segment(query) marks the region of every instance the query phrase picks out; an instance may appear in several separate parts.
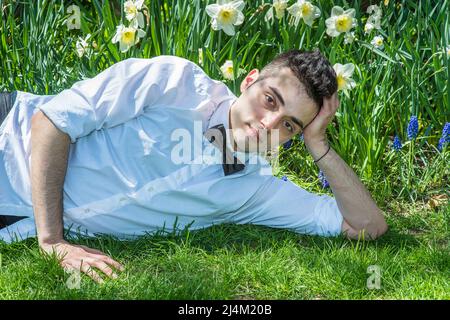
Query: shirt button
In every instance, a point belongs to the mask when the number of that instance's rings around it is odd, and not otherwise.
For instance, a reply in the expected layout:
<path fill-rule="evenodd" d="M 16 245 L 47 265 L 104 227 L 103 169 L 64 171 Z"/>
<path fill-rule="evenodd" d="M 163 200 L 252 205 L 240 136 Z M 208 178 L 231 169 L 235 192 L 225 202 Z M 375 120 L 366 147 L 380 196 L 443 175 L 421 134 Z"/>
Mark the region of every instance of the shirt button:
<path fill-rule="evenodd" d="M 181 174 L 179 171 L 176 176 L 176 180 L 177 178 L 178 182 L 181 178 Z"/>
<path fill-rule="evenodd" d="M 154 190 L 154 186 L 153 188 L 152 186 L 147 189 L 148 192 L 152 192 Z"/>
<path fill-rule="evenodd" d="M 90 211 L 89 207 L 88 209 L 87 207 L 84 211 L 85 213 L 89 213 Z"/>

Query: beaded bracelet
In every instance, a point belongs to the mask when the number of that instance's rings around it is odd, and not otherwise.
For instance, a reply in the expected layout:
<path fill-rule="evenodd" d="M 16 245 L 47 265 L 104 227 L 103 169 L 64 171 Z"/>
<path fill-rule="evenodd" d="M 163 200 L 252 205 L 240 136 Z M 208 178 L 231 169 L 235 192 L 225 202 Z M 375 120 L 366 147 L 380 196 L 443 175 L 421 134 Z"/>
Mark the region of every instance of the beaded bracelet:
<path fill-rule="evenodd" d="M 323 156 L 321 156 L 318 160 L 314 160 L 314 163 L 316 163 L 324 157 L 329 151 L 331 147 L 331 146 L 330 144 L 328 149 Z"/>

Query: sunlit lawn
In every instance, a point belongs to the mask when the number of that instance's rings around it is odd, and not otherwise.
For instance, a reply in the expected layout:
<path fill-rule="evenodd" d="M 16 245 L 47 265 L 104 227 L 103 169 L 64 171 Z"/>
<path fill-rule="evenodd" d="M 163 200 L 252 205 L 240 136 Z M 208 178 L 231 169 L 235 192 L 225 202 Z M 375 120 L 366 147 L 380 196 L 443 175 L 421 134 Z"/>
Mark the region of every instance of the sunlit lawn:
<path fill-rule="evenodd" d="M 119 23 L 127 23 L 123 10 L 123 1 L 75 1 L 82 15 L 80 29 L 67 30 L 67 1 L 0 1 L 3 15 L 0 27 L 0 91 L 22 90 L 39 94 L 55 94 L 81 79 L 94 76 L 116 62 L 131 57 L 148 58 L 163 54 L 182 56 L 200 65 L 199 49 L 203 51 L 202 67 L 210 77 L 224 81 L 237 96 L 244 75 L 254 68 L 261 68 L 277 54 L 290 48 L 313 49 L 318 47 L 331 63 L 354 63 L 356 87 L 339 96 L 341 106 L 328 130 L 329 141 L 338 154 L 354 169 L 386 216 L 390 229 L 380 240 L 365 243 L 338 238 L 321 238 L 255 226 L 224 225 L 176 236 L 147 236 L 132 242 L 121 242 L 108 238 L 75 241 L 108 252 L 127 267 L 118 279 L 99 286 L 83 275 L 79 289 L 70 289 L 66 282 L 70 277 L 53 261 L 40 256 L 35 238 L 9 245 L 1 243 L 0 299 L 60 299 L 75 298 L 104 299 L 320 299 L 450 299 L 450 215 L 448 199 L 450 147 L 438 143 L 444 139 L 443 128 L 450 118 L 450 101 L 448 85 L 450 60 L 447 52 L 450 41 L 449 1 L 372 1 L 382 8 L 381 28 L 366 34 L 364 28 L 369 16 L 366 11 L 369 1 L 312 1 L 322 11 L 311 27 L 300 21 L 298 26 L 291 25 L 289 16 L 267 22 L 263 19 L 272 1 L 245 1 L 244 22 L 235 28 L 236 34 L 232 36 L 211 29 L 211 18 L 205 13 L 205 6 L 216 1 L 145 1 L 149 9 L 143 29 L 146 34 L 126 52 L 121 52 L 119 43 L 112 42 Z M 280 146 L 279 165 L 275 170 L 277 177 L 284 175 L 310 192 L 331 194 L 329 189 L 322 189 L 317 168 L 298 136 L 289 149 Z M 334 5 L 355 9 L 358 22 L 353 43 L 344 43 L 344 35 L 333 37 L 327 36 L 325 23 Z M 380 289 L 368 289 L 369 266 L 376 266 L 381 272 Z M 229 59 L 233 62 L 236 79 L 226 80 L 220 69 Z M 92 51 L 79 58 L 75 43 L 88 35 L 87 45 Z M 414 138 L 410 137 L 411 116 L 417 116 L 418 126 Z M 371 41 L 381 34 L 385 40 L 383 48 L 375 48 Z"/>

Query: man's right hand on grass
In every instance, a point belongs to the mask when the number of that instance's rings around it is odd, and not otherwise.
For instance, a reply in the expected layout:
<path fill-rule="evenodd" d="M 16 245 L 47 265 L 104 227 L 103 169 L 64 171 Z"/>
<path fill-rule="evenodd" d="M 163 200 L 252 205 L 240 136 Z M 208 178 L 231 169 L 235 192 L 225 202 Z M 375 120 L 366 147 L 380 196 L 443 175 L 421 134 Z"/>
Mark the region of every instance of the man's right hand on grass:
<path fill-rule="evenodd" d="M 102 277 L 92 268 L 96 268 L 108 276 L 113 278 L 117 277 L 112 268 L 123 271 L 124 267 L 100 251 L 80 245 L 73 245 L 64 240 L 63 235 L 63 188 L 67 167 L 70 139 L 68 135 L 58 129 L 42 112 L 38 111 L 32 118 L 31 125 L 31 178 L 33 207 L 39 244 L 42 250 L 48 254 L 56 253 L 62 267 L 68 271 L 76 270 L 86 274 L 99 283 L 103 282 Z"/>
<path fill-rule="evenodd" d="M 109 277 L 115 279 L 117 276 L 113 269 L 123 271 L 124 267 L 119 263 L 98 250 L 89 248 L 83 245 L 74 245 L 64 240 L 62 240 L 51 244 L 45 243 L 46 244 L 41 243 L 40 248 L 47 254 L 51 254 L 55 253 L 57 257 L 60 261 L 60 265 L 67 271 L 72 271 L 74 270 L 82 272 L 86 274 L 98 283 L 103 283 L 103 279 L 94 268 L 98 269 Z"/>

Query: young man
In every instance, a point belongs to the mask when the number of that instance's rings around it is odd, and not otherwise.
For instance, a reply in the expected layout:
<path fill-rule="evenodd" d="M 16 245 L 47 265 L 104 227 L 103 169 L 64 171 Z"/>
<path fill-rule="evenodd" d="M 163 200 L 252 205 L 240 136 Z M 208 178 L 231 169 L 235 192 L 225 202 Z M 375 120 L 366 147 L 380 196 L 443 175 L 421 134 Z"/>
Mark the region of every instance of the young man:
<path fill-rule="evenodd" d="M 93 78 L 77 82 L 71 88 L 53 96 L 40 96 L 20 91 L 0 129 L 0 215 L 24 217 L 0 230 L 0 238 L 8 242 L 37 234 L 40 247 L 46 252 L 55 252 L 62 256 L 61 266 L 81 270 L 97 281 L 103 281 L 94 268 L 114 278 L 114 269 L 124 269 L 120 264 L 99 251 L 66 242 L 63 235 L 63 227 L 74 233 L 109 234 L 122 238 L 129 238 L 164 228 L 169 231 L 175 228 L 201 229 L 219 223 L 249 223 L 287 229 L 302 233 L 332 236 L 342 232 L 351 238 L 376 238 L 388 230 L 383 214 L 353 171 L 327 143 L 326 130 L 338 107 L 336 74 L 330 64 L 318 50 L 309 52 L 292 50 L 278 56 L 261 71 L 253 68 L 240 85 L 242 96 L 237 97 L 220 81 L 212 80 L 195 64 L 183 58 L 172 56 L 161 56 L 149 59 L 128 59 L 117 63 Z M 270 165 L 260 154 L 262 144 L 274 148 L 302 132 L 308 150 L 326 176 L 335 197 L 309 193 L 291 182 L 278 179 L 271 174 Z"/>

